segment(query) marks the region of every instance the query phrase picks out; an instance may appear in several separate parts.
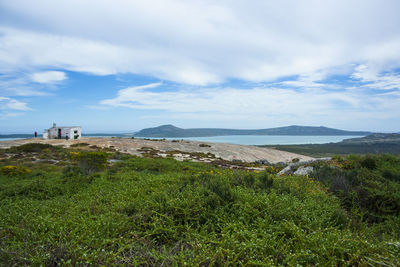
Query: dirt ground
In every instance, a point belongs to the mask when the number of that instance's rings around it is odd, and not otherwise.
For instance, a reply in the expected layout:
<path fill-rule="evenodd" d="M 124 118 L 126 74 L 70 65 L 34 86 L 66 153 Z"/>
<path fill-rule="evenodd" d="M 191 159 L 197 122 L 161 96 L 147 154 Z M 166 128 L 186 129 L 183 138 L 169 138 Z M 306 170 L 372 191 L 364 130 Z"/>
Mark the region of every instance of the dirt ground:
<path fill-rule="evenodd" d="M 272 163 L 284 162 L 285 163 L 290 162 L 294 159 L 298 158 L 301 162 L 312 159 L 311 157 L 269 148 L 265 148 L 253 146 L 219 143 L 215 143 L 181 140 L 155 140 L 116 138 L 84 137 L 78 140 L 68 140 L 60 139 L 44 140 L 40 138 L 25 139 L 8 141 L 0 141 L 0 148 L 8 148 L 12 146 L 16 146 L 28 143 L 43 143 L 68 147 L 73 144 L 82 143 L 86 143 L 90 145 L 95 145 L 102 148 L 111 148 L 121 152 L 127 153 L 140 156 L 144 153 L 150 152 L 160 156 L 165 156 L 172 153 L 173 157 L 179 160 L 192 160 L 191 154 L 213 155 L 217 158 L 229 161 L 234 161 L 253 162 L 263 160 Z M 197 161 L 212 161 L 213 156 L 209 156 L 210 159 L 201 159 Z"/>

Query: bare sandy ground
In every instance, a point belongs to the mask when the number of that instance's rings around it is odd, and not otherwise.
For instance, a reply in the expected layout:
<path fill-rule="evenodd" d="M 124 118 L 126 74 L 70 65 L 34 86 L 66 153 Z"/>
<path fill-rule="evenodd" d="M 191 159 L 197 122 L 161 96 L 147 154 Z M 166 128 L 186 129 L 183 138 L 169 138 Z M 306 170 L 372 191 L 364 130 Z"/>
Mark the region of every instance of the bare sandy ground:
<path fill-rule="evenodd" d="M 183 140 L 179 141 L 164 140 L 160 141 L 138 139 L 114 138 L 85 137 L 78 140 L 60 140 L 56 139 L 50 140 L 44 140 L 39 138 L 33 139 L 26 139 L 7 141 L 0 141 L 0 148 L 8 148 L 12 146 L 16 146 L 28 143 L 43 143 L 68 147 L 73 144 L 80 143 L 86 143 L 104 148 L 112 148 L 118 151 L 140 156 L 143 151 L 138 151 L 144 148 L 150 148 L 161 152 L 170 151 L 180 151 L 190 153 L 200 152 L 205 154 L 210 153 L 214 154 L 217 158 L 221 158 L 225 160 L 239 160 L 245 162 L 252 162 L 260 160 L 266 160 L 271 163 L 286 162 L 290 162 L 297 157 L 300 161 L 304 161 L 312 159 L 311 157 L 269 148 L 264 148 L 253 146 L 240 145 L 220 143 L 213 143 Z M 200 144 L 206 144 L 211 147 L 201 147 Z"/>

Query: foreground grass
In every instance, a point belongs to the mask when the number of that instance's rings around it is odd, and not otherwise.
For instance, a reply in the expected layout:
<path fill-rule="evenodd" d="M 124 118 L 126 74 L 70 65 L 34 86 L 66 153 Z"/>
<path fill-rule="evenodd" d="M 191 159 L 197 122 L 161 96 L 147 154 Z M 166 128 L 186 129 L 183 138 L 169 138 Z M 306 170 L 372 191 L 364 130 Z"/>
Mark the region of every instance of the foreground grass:
<path fill-rule="evenodd" d="M 328 192 L 330 188 L 312 178 L 291 176 L 280 177 L 264 172 L 259 173 L 215 168 L 209 165 L 164 159 L 137 158 L 124 155 L 108 154 L 109 158 L 118 158 L 118 162 L 104 168 L 89 169 L 73 160 L 86 155 L 57 148 L 46 148 L 45 154 L 61 161 L 57 165 L 46 163 L 29 164 L 27 158 L 42 151 L 28 152 L 15 158 L 3 160 L 0 166 L 13 164 L 20 165 L 20 169 L 3 171 L 0 177 L 0 263 L 8 266 L 39 265 L 54 266 L 58 264 L 75 265 L 247 265 L 399 265 L 400 246 L 399 241 L 399 217 L 394 215 L 378 222 L 371 223 L 355 218 L 357 212 L 345 208 L 340 198 Z"/>

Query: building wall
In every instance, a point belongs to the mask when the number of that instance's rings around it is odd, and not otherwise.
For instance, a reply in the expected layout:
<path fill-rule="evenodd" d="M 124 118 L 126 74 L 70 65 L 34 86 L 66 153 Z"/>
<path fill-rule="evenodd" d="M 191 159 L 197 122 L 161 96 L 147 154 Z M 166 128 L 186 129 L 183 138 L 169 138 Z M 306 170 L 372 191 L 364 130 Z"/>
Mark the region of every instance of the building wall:
<path fill-rule="evenodd" d="M 70 133 L 70 138 L 73 139 L 80 139 L 82 135 L 82 132 L 81 127 L 73 127 L 75 128 L 71 128 Z M 77 136 L 77 138 L 74 137 Z"/>
<path fill-rule="evenodd" d="M 68 136 L 70 140 L 71 139 L 75 139 L 75 136 L 77 136 L 76 140 L 77 139 L 80 139 L 82 134 L 81 127 L 53 127 L 45 131 L 43 138 L 46 139 L 57 139 L 58 137 L 58 129 L 61 129 L 61 138 L 64 139 Z M 46 137 L 46 132 L 47 134 L 47 138 Z"/>

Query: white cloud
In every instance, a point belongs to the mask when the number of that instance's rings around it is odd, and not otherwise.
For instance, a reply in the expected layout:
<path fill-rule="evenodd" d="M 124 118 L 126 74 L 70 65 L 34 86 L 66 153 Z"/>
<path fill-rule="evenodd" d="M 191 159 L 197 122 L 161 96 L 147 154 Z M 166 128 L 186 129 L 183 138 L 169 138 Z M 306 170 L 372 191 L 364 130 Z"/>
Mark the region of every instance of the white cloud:
<path fill-rule="evenodd" d="M 68 77 L 64 72 L 55 70 L 73 71 L 99 75 L 134 73 L 167 83 L 171 81 L 178 83 L 178 91 L 168 88 L 159 91 L 160 83 L 120 90 L 114 98 L 103 100 L 100 108 L 126 107 L 146 111 L 162 111 L 165 116 L 225 121 L 238 119 L 238 123 L 252 122 L 261 124 L 273 120 L 279 125 L 301 121 L 305 123 L 332 121 L 364 122 L 389 117 L 398 123 L 400 115 L 398 110 L 399 96 L 395 94 L 377 94 L 374 89 L 384 89 L 386 93 L 398 90 L 400 61 L 400 2 L 396 0 L 332 0 L 318 1 L 312 0 L 254 1 L 196 0 L 189 1 L 175 0 L 84 0 L 36 0 L 0 1 L 0 96 L 10 98 L 1 102 L 3 106 L 16 96 L 41 96 L 51 93 L 50 89 Z M 335 75 L 345 77 L 352 76 L 355 85 L 363 90 L 347 90 L 329 80 Z M 245 90 L 239 87 L 244 84 L 254 85 L 259 82 L 260 86 Z M 28 107 L 27 103 L 21 101 L 20 108 Z M 227 84 L 237 88 L 221 88 Z"/>
<path fill-rule="evenodd" d="M 316 88 L 327 87 L 329 86 L 325 83 L 319 82 L 327 77 L 326 73 L 320 72 L 315 72 L 313 73 L 309 73 L 300 75 L 297 79 L 293 80 L 285 81 L 278 83 L 280 84 L 293 87 L 310 88 Z"/>
<path fill-rule="evenodd" d="M 15 117 L 23 115 L 23 113 L 7 112 L 0 112 L 0 119 L 6 119 Z"/>
<path fill-rule="evenodd" d="M 162 0 L 136 1 L 79 0 L 61 1 L 42 0 L 33 2 L 28 0 L 3 1 L 0 5 L 4 15 L 0 20 L 1 29 L 0 44 L 0 70 L 11 71 L 22 68 L 43 68 L 52 67 L 101 75 L 127 72 L 152 76 L 181 83 L 205 85 L 220 82 L 231 78 L 252 81 L 266 81 L 285 76 L 314 73 L 322 70 L 329 73 L 332 68 L 352 63 L 366 62 L 379 65 L 381 69 L 398 67 L 400 62 L 400 18 L 396 11 L 400 9 L 400 2 L 393 0 L 383 2 L 376 0 L 356 1 L 335 0 L 319 2 L 315 1 L 247 1 L 241 0 L 230 3 L 223 1 L 199 1 Z M 310 84 L 314 87 L 320 84 Z"/>
<path fill-rule="evenodd" d="M 0 110 L 19 110 L 24 111 L 31 110 L 27 105 L 27 103 L 22 102 L 12 98 L 6 97 L 0 97 Z"/>
<path fill-rule="evenodd" d="M 26 111 L 31 110 L 27 105 L 27 103 L 22 102 L 12 98 L 0 96 L 0 119 L 5 119 L 23 115 L 23 113 L 19 112 L 14 112 L 17 111 Z"/>
<path fill-rule="evenodd" d="M 30 75 L 32 81 L 34 82 L 41 83 L 45 83 L 45 84 L 49 83 L 53 83 L 65 80 L 67 77 L 65 73 L 60 71 L 47 71 L 43 72 L 37 72 Z"/>
<path fill-rule="evenodd" d="M 351 78 L 359 80 L 364 83 L 367 83 L 362 87 L 367 87 L 375 89 L 387 90 L 400 89 L 400 74 L 388 73 L 380 74 L 378 69 L 374 69 L 366 65 L 360 65 L 355 68 Z"/>
<path fill-rule="evenodd" d="M 0 82 L 0 95 L 5 96 L 23 96 L 27 97 L 34 96 L 45 96 L 52 95 L 52 91 L 57 88 L 58 81 L 62 81 L 67 76 L 62 72 L 54 71 L 49 71 L 47 72 L 36 72 L 32 73 L 18 72 L 5 74 L 1 75 Z"/>
<path fill-rule="evenodd" d="M 371 119 L 380 119 L 399 116 L 398 107 L 400 100 L 399 96 L 376 95 L 372 98 L 368 95 L 353 91 L 346 91 L 302 90 L 297 90 L 277 88 L 256 88 L 248 89 L 226 88 L 204 88 L 200 90 L 160 91 L 151 90 L 161 85 L 156 83 L 140 86 L 127 88 L 120 90 L 115 98 L 104 100 L 99 104 L 112 107 L 122 107 L 140 110 L 158 110 L 166 112 L 163 116 L 174 118 L 204 120 L 212 121 L 219 120 L 225 121 L 233 120 L 246 124 L 246 121 L 256 121 L 261 125 L 272 121 L 292 124 L 301 121 L 314 124 L 318 121 L 333 122 L 352 120 L 359 118 L 364 120 Z"/>

